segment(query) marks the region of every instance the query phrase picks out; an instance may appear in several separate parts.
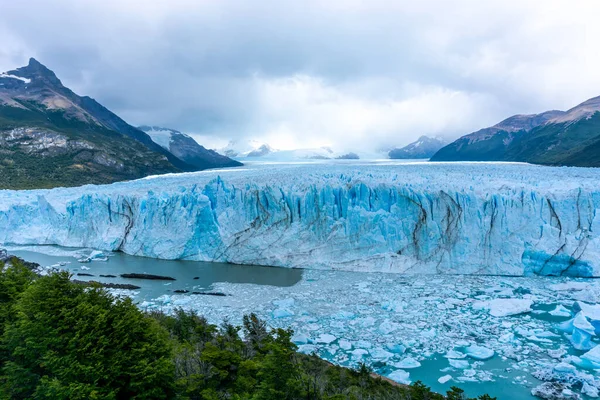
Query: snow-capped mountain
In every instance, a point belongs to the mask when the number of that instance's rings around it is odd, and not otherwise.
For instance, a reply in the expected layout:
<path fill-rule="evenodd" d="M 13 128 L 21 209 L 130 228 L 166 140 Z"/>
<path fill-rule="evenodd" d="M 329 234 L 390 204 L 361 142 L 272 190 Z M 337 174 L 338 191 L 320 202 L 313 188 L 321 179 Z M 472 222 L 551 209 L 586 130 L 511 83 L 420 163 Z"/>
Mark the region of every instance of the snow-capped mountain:
<path fill-rule="evenodd" d="M 329 147 L 310 148 L 287 150 L 282 150 L 276 149 L 266 143 L 255 140 L 246 140 L 244 141 L 230 141 L 226 147 L 218 150 L 219 153 L 236 159 L 242 161 L 277 161 L 281 162 L 292 161 L 326 160 L 333 159 L 360 159 L 359 153 L 351 152 L 337 152 Z"/>
<path fill-rule="evenodd" d="M 152 139 L 156 143 L 190 165 L 203 169 L 208 168 L 213 168 L 240 166 L 243 164 L 218 153 L 213 150 L 209 150 L 197 143 L 192 137 L 177 130 L 155 126 L 148 126 L 144 125 L 137 128 L 148 134 Z"/>
<path fill-rule="evenodd" d="M 392 159 L 427 159 L 434 155 L 436 152 L 447 144 L 443 138 L 436 137 L 432 138 L 427 136 L 421 136 L 418 140 L 402 148 L 395 148 L 389 151 L 388 156 Z"/>

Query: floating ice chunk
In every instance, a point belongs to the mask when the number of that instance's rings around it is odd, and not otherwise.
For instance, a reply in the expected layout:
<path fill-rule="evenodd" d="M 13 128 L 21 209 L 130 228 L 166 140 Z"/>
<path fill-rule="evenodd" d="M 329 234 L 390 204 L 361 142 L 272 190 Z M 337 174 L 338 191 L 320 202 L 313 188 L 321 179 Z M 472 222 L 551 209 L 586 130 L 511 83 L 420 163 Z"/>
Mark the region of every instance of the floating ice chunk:
<path fill-rule="evenodd" d="M 421 363 L 415 359 L 411 357 L 406 357 L 406 358 L 397 363 L 392 364 L 397 368 L 404 369 L 410 369 L 417 368 L 421 366 Z"/>
<path fill-rule="evenodd" d="M 375 325 L 376 319 L 370 316 L 364 318 L 360 318 L 356 320 L 361 326 L 366 327 L 370 327 Z"/>
<path fill-rule="evenodd" d="M 154 308 L 156 307 L 156 304 L 152 302 L 148 301 L 143 301 L 143 302 L 139 304 L 139 307 L 143 309 Z"/>
<path fill-rule="evenodd" d="M 558 291 L 578 291 L 586 289 L 589 287 L 589 283 L 581 282 L 580 282 L 571 281 L 563 283 L 550 285 L 549 287 L 551 290 Z"/>
<path fill-rule="evenodd" d="M 444 375 L 438 379 L 438 381 L 440 384 L 444 384 L 453 379 L 451 375 Z"/>
<path fill-rule="evenodd" d="M 381 305 L 382 309 L 389 311 L 400 312 L 404 311 L 404 303 L 400 300 L 396 301 L 384 302 Z"/>
<path fill-rule="evenodd" d="M 556 334 L 547 330 L 537 329 L 535 330 L 534 331 L 534 335 L 539 338 L 556 338 L 560 336 Z"/>
<path fill-rule="evenodd" d="M 323 344 L 329 344 L 333 342 L 338 339 L 336 337 L 330 334 L 321 334 L 315 341 L 316 343 Z"/>
<path fill-rule="evenodd" d="M 592 349 L 595 345 L 591 340 L 592 336 L 589 333 L 576 328 L 574 328 L 572 335 L 570 335 L 569 339 L 574 348 L 578 350 L 588 350 Z"/>
<path fill-rule="evenodd" d="M 378 360 L 387 360 L 393 357 L 395 355 L 394 354 L 383 349 L 378 347 L 370 351 L 371 357 Z"/>
<path fill-rule="evenodd" d="M 444 357 L 450 359 L 463 359 L 467 357 L 467 355 L 463 353 L 452 349 L 447 352 Z"/>
<path fill-rule="evenodd" d="M 511 331 L 500 336 L 498 340 L 502 343 L 509 343 L 514 342 L 516 338 L 514 334 Z"/>
<path fill-rule="evenodd" d="M 410 375 L 408 372 L 401 370 L 396 370 L 388 375 L 388 379 L 389 378 L 398 383 L 407 385 L 411 383 L 410 379 Z"/>
<path fill-rule="evenodd" d="M 183 296 L 185 297 L 180 297 L 176 299 L 173 301 L 173 305 L 178 306 L 184 306 L 189 304 L 192 300 L 192 298 L 188 296 Z"/>
<path fill-rule="evenodd" d="M 454 368 L 461 369 L 465 369 L 470 367 L 469 361 L 465 360 L 453 359 L 449 359 L 449 364 Z"/>
<path fill-rule="evenodd" d="M 373 346 L 371 342 L 364 340 L 359 340 L 355 342 L 355 346 L 354 347 L 358 348 L 371 349 Z"/>
<path fill-rule="evenodd" d="M 356 349 L 351 352 L 353 358 L 356 359 L 361 359 L 368 355 L 369 353 L 367 350 L 363 349 Z"/>
<path fill-rule="evenodd" d="M 386 349 L 391 352 L 395 354 L 402 354 L 406 351 L 406 347 L 404 345 L 400 344 L 386 344 Z"/>
<path fill-rule="evenodd" d="M 583 312 L 584 311 L 580 311 L 575 317 L 573 320 L 573 327 L 588 333 L 593 336 L 595 336 L 595 330 L 594 326 L 590 323 Z"/>
<path fill-rule="evenodd" d="M 355 318 L 355 314 L 351 312 L 347 311 L 341 311 L 331 316 L 335 319 L 345 320 L 349 320 Z"/>
<path fill-rule="evenodd" d="M 596 346 L 590 350 L 582 355 L 580 358 L 585 361 L 589 362 L 589 367 L 593 368 L 594 369 L 600 369 L 600 346 Z"/>
<path fill-rule="evenodd" d="M 163 295 L 155 299 L 155 301 L 160 302 L 164 304 L 167 304 L 172 302 L 171 297 L 168 295 Z"/>
<path fill-rule="evenodd" d="M 577 368 L 572 365 L 567 363 L 561 362 L 553 367 L 554 371 L 559 373 L 574 374 L 577 372 Z"/>
<path fill-rule="evenodd" d="M 599 396 L 599 392 L 597 387 L 591 385 L 586 382 L 584 382 L 581 390 L 582 394 L 586 395 L 591 398 L 598 398 Z"/>
<path fill-rule="evenodd" d="M 289 308 L 294 306 L 295 302 L 296 301 L 292 298 L 285 298 L 287 299 L 282 299 L 273 301 L 273 304 L 277 305 L 280 308 Z"/>
<path fill-rule="evenodd" d="M 526 313 L 532 311 L 531 306 L 533 302 L 529 299 L 523 299 L 510 298 L 506 299 L 496 299 L 485 301 L 474 302 L 472 308 L 476 310 L 489 310 L 490 315 L 497 317 L 502 317 Z"/>
<path fill-rule="evenodd" d="M 298 346 L 298 352 L 305 354 L 309 354 L 316 353 L 318 349 L 317 346 L 310 344 L 306 344 Z"/>
<path fill-rule="evenodd" d="M 305 334 L 296 332 L 292 337 L 291 339 L 293 343 L 298 344 L 307 344 L 309 341 L 309 337 Z"/>
<path fill-rule="evenodd" d="M 399 325 L 386 319 L 385 321 L 381 323 L 378 329 L 380 333 L 384 334 L 388 334 L 393 332 L 397 330 L 399 327 Z"/>
<path fill-rule="evenodd" d="M 421 331 L 420 335 L 425 338 L 431 339 L 435 337 L 437 334 L 437 332 L 435 328 L 430 328 L 432 329 Z"/>
<path fill-rule="evenodd" d="M 482 346 L 474 345 L 465 348 L 465 353 L 470 357 L 477 360 L 486 360 L 491 358 L 495 355 L 494 351 L 486 347 Z"/>
<path fill-rule="evenodd" d="M 351 342 L 345 339 L 342 339 L 338 341 L 338 344 L 341 349 L 346 351 L 352 349 L 352 345 Z"/>
<path fill-rule="evenodd" d="M 560 329 L 568 333 L 573 333 L 576 328 L 585 332 L 591 335 L 595 335 L 595 329 L 593 325 L 588 321 L 583 311 L 579 311 L 575 317 L 569 320 L 565 321 L 559 325 L 559 329 Z"/>
<path fill-rule="evenodd" d="M 103 259 L 105 256 L 103 252 L 101 251 L 95 250 L 93 251 L 92 251 L 88 257 L 93 260 L 98 259 Z"/>
<path fill-rule="evenodd" d="M 273 318 L 279 319 L 280 318 L 285 318 L 290 317 L 294 315 L 294 312 L 288 309 L 278 308 L 279 309 L 275 309 L 272 313 Z"/>
<path fill-rule="evenodd" d="M 560 349 L 556 349 L 548 350 L 548 355 L 553 358 L 558 359 L 559 359 L 568 352 L 563 348 L 558 348 Z"/>
<path fill-rule="evenodd" d="M 536 387 L 531 390 L 531 394 L 542 399 L 553 400 L 578 400 L 582 397 L 574 393 L 563 384 L 556 382 L 545 382 L 540 385 Z"/>
<path fill-rule="evenodd" d="M 80 269 L 85 271 L 90 270 L 90 268 L 85 266 L 81 266 L 79 267 Z"/>
<path fill-rule="evenodd" d="M 559 304 L 560 305 L 557 305 L 555 309 L 549 312 L 551 315 L 559 317 L 569 317 L 571 316 L 571 312 L 563 306 Z"/>
<path fill-rule="evenodd" d="M 593 321 L 600 321 L 600 304 L 589 304 L 579 301 L 574 304 L 574 310 L 583 312 L 586 317 Z"/>

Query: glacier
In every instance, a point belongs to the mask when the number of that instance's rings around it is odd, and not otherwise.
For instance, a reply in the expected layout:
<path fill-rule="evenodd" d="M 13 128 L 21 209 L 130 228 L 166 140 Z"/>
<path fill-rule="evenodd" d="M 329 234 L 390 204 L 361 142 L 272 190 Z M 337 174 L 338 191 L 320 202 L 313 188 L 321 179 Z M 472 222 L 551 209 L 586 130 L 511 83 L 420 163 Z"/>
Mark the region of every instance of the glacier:
<path fill-rule="evenodd" d="M 600 220 L 597 216 L 600 205 L 600 171 L 593 169 L 548 167 L 506 163 L 408 163 L 331 162 L 322 163 L 274 165 L 268 164 L 237 168 L 158 176 L 108 185 L 25 191 L 0 190 L 0 243 L 19 245 L 53 245 L 94 248 L 154 258 L 195 260 L 300 268 L 409 273 L 508 275 L 544 275 L 586 277 L 600 277 Z"/>

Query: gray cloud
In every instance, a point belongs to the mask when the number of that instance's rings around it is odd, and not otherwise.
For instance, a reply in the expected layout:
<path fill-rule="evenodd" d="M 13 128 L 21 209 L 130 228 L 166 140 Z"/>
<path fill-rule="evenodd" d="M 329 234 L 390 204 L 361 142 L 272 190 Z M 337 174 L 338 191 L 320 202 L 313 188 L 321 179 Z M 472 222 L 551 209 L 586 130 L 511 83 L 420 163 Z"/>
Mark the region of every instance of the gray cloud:
<path fill-rule="evenodd" d="M 55 2 L 32 0 L 25 2 L 4 2 L 0 16 L 0 70 L 12 69 L 33 56 L 55 71 L 65 84 L 81 94 L 89 94 L 133 124 L 160 124 L 191 133 L 212 145 L 247 136 L 266 140 L 280 147 L 328 144 L 344 148 L 404 144 L 423 134 L 455 136 L 489 125 L 511 114 L 568 107 L 600 93 L 600 56 L 597 44 L 600 32 L 594 19 L 600 9 L 598 2 L 550 0 L 542 8 L 537 0 L 399 2 L 346 0 L 293 2 L 265 0 L 250 2 L 245 0 L 152 2 L 129 0 L 59 0 Z"/>

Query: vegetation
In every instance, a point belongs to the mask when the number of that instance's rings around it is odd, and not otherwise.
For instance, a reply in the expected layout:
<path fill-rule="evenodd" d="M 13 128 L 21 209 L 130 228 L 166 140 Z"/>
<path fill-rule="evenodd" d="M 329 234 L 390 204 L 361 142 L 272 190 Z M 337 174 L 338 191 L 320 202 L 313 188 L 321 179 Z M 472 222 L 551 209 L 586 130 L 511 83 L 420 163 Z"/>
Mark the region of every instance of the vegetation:
<path fill-rule="evenodd" d="M 20 259 L 12 258 L 5 266 L 0 260 L 0 399 L 185 399 L 196 400 L 237 399 L 260 400 L 301 399 L 312 400 L 373 399 L 466 400 L 461 388 L 453 388 L 445 396 L 434 393 L 419 382 L 409 386 L 399 385 L 376 376 L 365 366 L 355 370 L 334 366 L 317 357 L 299 354 L 291 340 L 292 331 L 280 329 L 269 330 L 264 322 L 253 315 L 245 317 L 241 328 L 225 322 L 219 327 L 210 324 L 201 316 L 180 310 L 173 316 L 157 313 L 147 314 L 140 311 L 130 299 L 117 299 L 98 286 L 76 285 L 65 272 L 38 278 Z M 480 396 L 479 400 L 493 400 L 487 396 Z"/>
<path fill-rule="evenodd" d="M 166 159 L 163 155 L 150 150 L 141 143 L 115 131 L 107 129 L 91 121 L 87 122 L 68 116 L 61 110 L 50 110 L 35 102 L 21 100 L 23 108 L 0 105 L 0 189 L 19 189 L 48 188 L 60 186 L 74 186 L 89 184 L 111 183 L 117 181 L 135 179 L 147 175 L 178 171 Z M 2 134 L 17 128 L 30 128 L 43 133 L 48 137 L 65 137 L 69 143 L 63 147 L 45 148 L 36 148 L 30 145 L 27 137 L 12 139 L 5 137 L 3 142 Z"/>
<path fill-rule="evenodd" d="M 545 165 L 591 167 L 600 167 L 600 113 L 597 112 L 588 118 L 562 123 L 543 124 L 534 128 L 530 131 L 507 132 L 503 131 L 494 132 L 488 139 L 474 140 L 468 137 L 464 137 L 441 149 L 430 159 L 434 161 L 510 161 L 525 162 Z"/>

